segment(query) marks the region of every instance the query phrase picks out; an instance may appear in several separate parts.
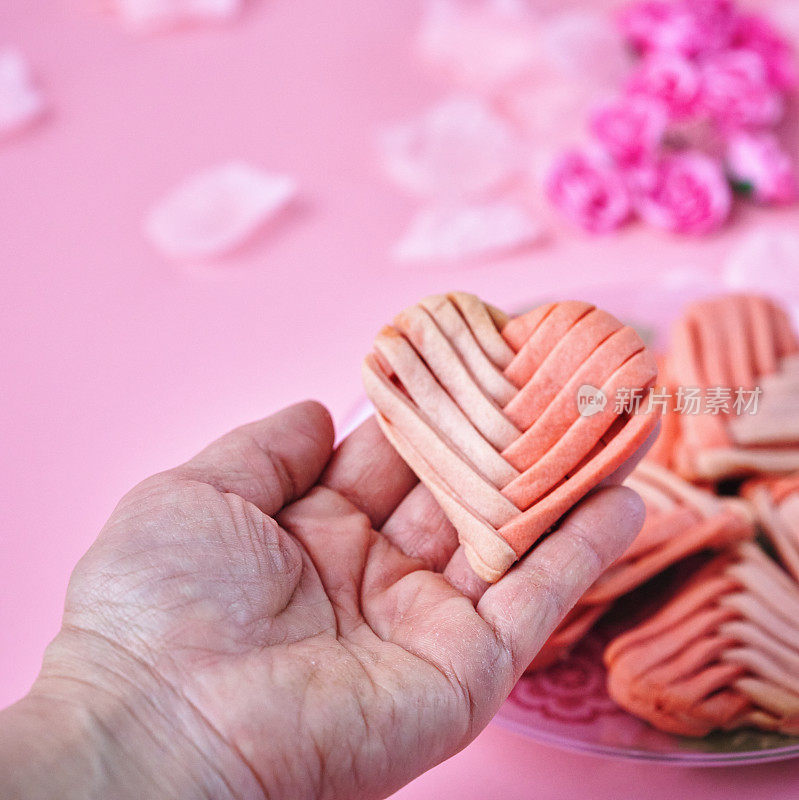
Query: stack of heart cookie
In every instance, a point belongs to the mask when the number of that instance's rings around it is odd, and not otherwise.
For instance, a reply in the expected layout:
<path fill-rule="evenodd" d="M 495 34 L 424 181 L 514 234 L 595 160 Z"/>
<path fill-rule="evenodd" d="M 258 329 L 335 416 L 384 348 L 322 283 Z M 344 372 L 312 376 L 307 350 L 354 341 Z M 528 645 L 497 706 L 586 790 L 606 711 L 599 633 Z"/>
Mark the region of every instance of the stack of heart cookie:
<path fill-rule="evenodd" d="M 659 419 L 662 431 L 650 453 L 624 481 L 643 497 L 647 516 L 642 531 L 624 555 L 601 576 L 563 620 L 530 668 L 539 669 L 565 655 L 613 607 L 617 619 L 632 591 L 692 555 L 708 560 L 652 617 L 631 627 L 606 648 L 609 692 L 619 705 L 665 731 L 698 737 L 716 729 L 754 726 L 791 733 L 799 732 L 799 341 L 783 308 L 770 298 L 734 294 L 690 305 L 674 327 L 670 348 L 656 360 L 633 330 L 591 304 L 573 301 L 547 304 L 514 318 L 470 295 L 456 293 L 427 298 L 403 312 L 379 334 L 364 366 L 364 381 L 385 435 L 433 494 L 453 524 L 472 568 L 483 580 L 496 581 L 571 508 L 600 483 L 616 478 L 628 460 L 637 456 Z M 617 399 L 645 395 L 652 389 L 666 399 L 632 406 Z M 760 544 L 769 541 L 773 557 Z"/>
<path fill-rule="evenodd" d="M 799 586 L 756 545 L 746 542 L 720 554 L 684 586 L 683 590 L 650 619 L 612 641 L 605 651 L 609 693 L 620 705 L 663 730 L 684 735 L 703 736 L 714 730 L 751 726 L 799 735 Z"/>

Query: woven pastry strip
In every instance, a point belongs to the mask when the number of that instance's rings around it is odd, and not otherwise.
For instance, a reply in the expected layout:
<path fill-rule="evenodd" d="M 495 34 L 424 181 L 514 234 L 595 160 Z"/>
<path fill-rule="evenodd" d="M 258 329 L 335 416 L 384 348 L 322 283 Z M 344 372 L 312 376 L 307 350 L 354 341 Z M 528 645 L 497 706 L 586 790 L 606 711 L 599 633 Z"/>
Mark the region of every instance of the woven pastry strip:
<path fill-rule="evenodd" d="M 736 498 L 723 498 L 688 483 L 672 472 L 650 461 L 647 456 L 626 480 L 625 484 L 638 492 L 646 505 L 646 518 L 641 531 L 626 552 L 596 581 L 552 635 L 529 669 L 539 669 L 573 646 L 617 599 L 639 587 L 659 573 L 693 554 L 706 550 L 721 550 L 735 543 L 753 538 L 755 533 L 754 514 L 748 503 Z"/>
<path fill-rule="evenodd" d="M 757 479 L 747 482 L 742 488 L 742 494 L 751 501 L 757 513 L 759 521 L 785 567 L 789 570 L 795 579 L 799 582 L 799 472 L 782 478 Z"/>
<path fill-rule="evenodd" d="M 799 586 L 752 542 L 743 543 L 715 558 L 698 573 L 653 618 L 611 641 L 605 651 L 609 694 L 619 705 L 663 730 L 683 735 L 704 736 L 713 730 L 752 726 L 796 734 L 799 728 Z"/>
<path fill-rule="evenodd" d="M 566 512 L 636 452 L 658 421 L 654 413 L 617 413 L 614 400 L 620 389 L 645 390 L 656 378 L 656 364 L 636 333 L 605 312 L 583 302 L 550 303 L 513 319 L 469 294 L 455 293 L 429 297 L 402 312 L 378 334 L 363 367 L 363 381 L 385 435 L 430 490 L 454 525 L 471 566 L 482 579 L 494 582 Z M 589 416 L 579 413 L 578 390 L 586 384 L 601 390 L 608 399 L 603 409 Z"/>
<path fill-rule="evenodd" d="M 705 396 L 705 408 L 695 414 L 685 409 L 667 423 L 668 436 L 672 438 L 674 467 L 685 477 L 692 480 L 717 480 L 725 477 L 799 470 L 799 345 L 785 310 L 768 298 L 748 295 L 729 295 L 691 305 L 675 326 L 666 367 L 670 382 L 679 389 L 700 388 Z M 720 397 L 719 389 L 727 395 L 727 409 L 708 413 L 707 398 Z M 736 396 L 745 402 L 735 406 Z M 657 449 L 658 454 L 667 446 L 666 442 Z"/>

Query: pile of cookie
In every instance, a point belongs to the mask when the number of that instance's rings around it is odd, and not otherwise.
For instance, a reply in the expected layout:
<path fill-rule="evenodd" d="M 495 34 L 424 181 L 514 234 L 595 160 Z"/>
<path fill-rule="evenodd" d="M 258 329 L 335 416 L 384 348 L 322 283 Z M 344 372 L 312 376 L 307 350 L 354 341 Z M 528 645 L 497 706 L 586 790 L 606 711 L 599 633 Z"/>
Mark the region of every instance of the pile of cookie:
<path fill-rule="evenodd" d="M 799 340 L 783 307 L 767 297 L 732 295 L 698 302 L 685 309 L 659 362 L 634 330 L 588 302 L 550 302 L 515 318 L 469 294 L 452 293 L 428 297 L 402 312 L 378 334 L 363 367 L 364 383 L 384 434 L 434 496 L 456 530 L 468 562 L 479 577 L 493 583 L 551 531 L 571 508 L 601 483 L 623 480 L 642 495 L 647 511 L 643 529 L 627 551 L 589 589 L 551 637 L 529 669 L 540 669 L 560 658 L 611 610 L 625 619 L 628 628 L 606 647 L 609 693 L 624 708 L 664 730 L 689 735 L 746 725 L 799 734 Z M 654 613 L 640 622 L 632 592 L 702 558 L 707 562 L 682 579 Z"/>
<path fill-rule="evenodd" d="M 661 432 L 654 446 L 625 482 L 642 496 L 648 511 L 643 529 L 628 551 L 589 590 L 557 630 L 530 668 L 538 670 L 564 655 L 611 606 L 622 613 L 632 591 L 692 554 L 706 553 L 703 565 L 684 579 L 657 610 L 610 641 L 605 651 L 609 694 L 620 706 L 665 731 L 692 736 L 749 726 L 799 735 L 799 340 L 784 309 L 771 298 L 731 295 L 691 304 L 674 326 L 668 351 L 660 361 L 659 398 L 664 409 Z"/>

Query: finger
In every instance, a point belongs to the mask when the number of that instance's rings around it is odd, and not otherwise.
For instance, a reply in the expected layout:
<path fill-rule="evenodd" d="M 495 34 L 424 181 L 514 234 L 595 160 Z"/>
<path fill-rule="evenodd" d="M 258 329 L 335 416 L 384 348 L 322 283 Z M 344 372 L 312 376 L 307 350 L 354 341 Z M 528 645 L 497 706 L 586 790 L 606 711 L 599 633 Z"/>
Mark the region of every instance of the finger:
<path fill-rule="evenodd" d="M 627 487 L 617 486 L 600 490 L 586 499 L 564 519 L 559 528 L 537 546 L 493 586 L 489 587 L 477 605 L 478 613 L 487 621 L 510 654 L 516 673 L 520 675 L 565 615 L 602 572 L 625 551 L 641 528 L 645 513 L 643 503 L 636 493 Z"/>
<path fill-rule="evenodd" d="M 458 547 L 444 570 L 444 577 L 453 587 L 476 604 L 490 585 L 476 574 L 469 564 L 463 547 Z"/>
<path fill-rule="evenodd" d="M 382 433 L 374 417 L 370 417 L 340 443 L 322 477 L 322 483 L 342 495 L 369 517 L 374 528 L 380 528 L 393 510 L 419 481 Z"/>
<path fill-rule="evenodd" d="M 306 401 L 286 408 L 267 418 L 235 429 L 214 442 L 185 464 L 170 471 L 172 475 L 208 483 L 220 491 L 236 494 L 252 503 L 265 513 L 273 517 L 283 506 L 304 494 L 318 479 L 331 455 L 334 437 L 333 423 L 327 410 L 316 401 Z"/>
<path fill-rule="evenodd" d="M 385 522 L 381 530 L 382 534 L 407 556 L 419 560 L 426 569 L 441 571 L 452 557 L 458 546 L 457 532 L 427 487 L 418 483 L 401 501 Z"/>

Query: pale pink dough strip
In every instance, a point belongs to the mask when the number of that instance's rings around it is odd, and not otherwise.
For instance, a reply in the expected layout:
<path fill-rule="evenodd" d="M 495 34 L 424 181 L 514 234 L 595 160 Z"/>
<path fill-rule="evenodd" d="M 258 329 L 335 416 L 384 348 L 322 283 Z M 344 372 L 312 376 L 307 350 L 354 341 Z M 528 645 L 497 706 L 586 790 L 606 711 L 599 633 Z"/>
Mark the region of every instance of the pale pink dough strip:
<path fill-rule="evenodd" d="M 458 532 L 458 537 L 470 565 L 477 575 L 487 582 L 497 581 L 517 559 L 517 555 L 497 533 L 494 527 L 473 508 L 466 505 L 447 483 L 441 479 L 439 469 L 432 467 L 413 445 L 384 417 L 378 413 L 377 419 L 386 437 L 429 489 Z"/>
<path fill-rule="evenodd" d="M 497 448 L 504 448 L 518 437 L 520 432 L 495 403 L 483 393 L 470 374 L 459 357 L 427 311 L 415 305 L 395 317 L 394 326 L 407 337 L 449 394 L 484 437 Z"/>
<path fill-rule="evenodd" d="M 495 487 L 500 488 L 519 474 L 488 441 L 484 439 L 454 401 L 441 386 L 407 340 L 390 327 L 376 337 L 374 345 L 375 349 L 388 363 L 413 401 L 430 421 L 434 430 L 440 431 L 471 464 L 479 465 L 479 470 Z"/>
<path fill-rule="evenodd" d="M 489 360 L 502 371 L 510 364 L 516 352 L 506 341 L 499 331 L 508 322 L 508 316 L 499 310 L 485 304 L 473 295 L 461 292 L 448 293 L 448 298 L 455 305 L 478 342 Z"/>
<path fill-rule="evenodd" d="M 749 677 L 743 677 L 736 681 L 736 688 L 749 697 L 757 704 L 792 726 L 792 730 L 799 732 L 799 695 L 793 692 L 782 690 L 768 682 Z"/>
<path fill-rule="evenodd" d="M 508 346 L 500 336 L 487 312 L 478 320 L 483 324 L 483 328 L 476 331 L 470 328 L 455 306 L 447 296 L 439 295 L 423 299 L 420 304 L 426 309 L 462 359 L 465 365 L 477 383 L 498 405 L 503 406 L 516 394 L 516 388 L 504 375 L 499 367 L 488 358 L 481 345 L 488 344 L 491 340 L 486 329 L 488 325 L 498 340 L 509 350 Z"/>
<path fill-rule="evenodd" d="M 799 672 L 790 672 L 767 653 L 745 646 L 727 648 L 721 657 L 725 662 L 743 667 L 750 673 L 762 679 L 795 695 L 798 703 L 799 696 L 796 692 L 797 681 L 799 677 Z M 786 658 L 796 657 L 796 652 L 783 647 Z"/>
<path fill-rule="evenodd" d="M 763 473 L 779 474 L 799 470 L 799 447 L 773 449 L 755 448 L 721 448 L 697 452 L 694 456 L 695 471 L 707 480 L 718 480 L 725 477 L 732 477 Z"/>
<path fill-rule="evenodd" d="M 793 676 L 799 676 L 799 652 L 789 647 L 766 631 L 750 621 L 739 619 L 735 619 L 720 625 L 719 634 L 732 637 L 735 641 L 740 642 L 768 655 L 777 662 Z"/>
<path fill-rule="evenodd" d="M 380 412 L 392 425 L 404 431 L 403 438 L 413 442 L 414 452 L 422 452 L 445 484 L 458 487 L 478 513 L 496 528 L 514 517 L 518 512 L 514 505 L 500 494 L 473 466 L 469 464 L 435 433 L 419 412 L 397 388 L 389 381 L 373 356 L 368 356 L 363 365 L 363 380 L 368 394 Z M 416 464 L 409 462 L 409 466 L 416 471 Z"/>

